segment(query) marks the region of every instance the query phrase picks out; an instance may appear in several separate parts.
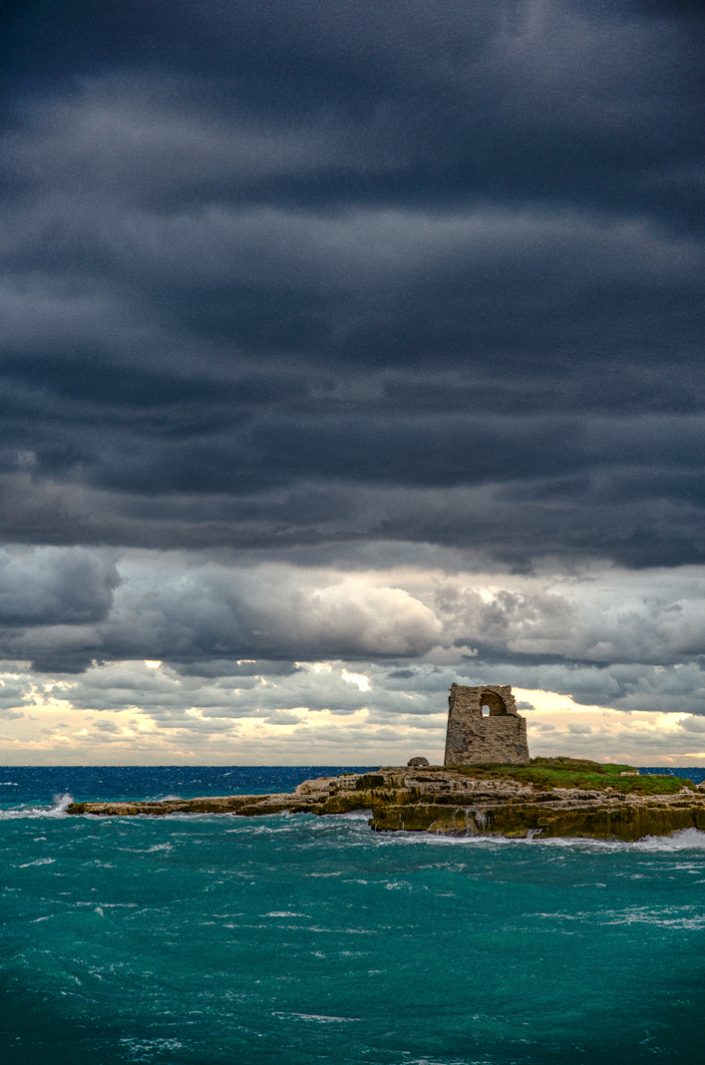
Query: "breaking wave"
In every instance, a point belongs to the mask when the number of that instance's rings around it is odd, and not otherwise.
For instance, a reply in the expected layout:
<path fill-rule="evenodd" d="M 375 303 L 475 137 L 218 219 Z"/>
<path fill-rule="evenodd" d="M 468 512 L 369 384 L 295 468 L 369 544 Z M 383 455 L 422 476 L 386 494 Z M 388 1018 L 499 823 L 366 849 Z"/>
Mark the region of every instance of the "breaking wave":
<path fill-rule="evenodd" d="M 603 840 L 580 837 L 564 838 L 543 838 L 537 835 L 530 835 L 523 838 L 483 835 L 447 837 L 430 833 L 398 833 L 385 838 L 384 842 L 411 844 L 423 841 L 441 846 L 482 847 L 516 847 L 586 849 L 611 851 L 675 852 L 689 850 L 705 850 L 705 832 L 692 828 L 688 828 L 663 836 L 649 836 L 637 841 Z"/>
<path fill-rule="evenodd" d="M 67 793 L 60 796 L 56 796 L 52 805 L 48 806 L 24 805 L 0 810 L 0 820 L 7 820 L 41 818 L 55 818 L 65 816 L 69 805 L 73 802 L 73 796 Z"/>

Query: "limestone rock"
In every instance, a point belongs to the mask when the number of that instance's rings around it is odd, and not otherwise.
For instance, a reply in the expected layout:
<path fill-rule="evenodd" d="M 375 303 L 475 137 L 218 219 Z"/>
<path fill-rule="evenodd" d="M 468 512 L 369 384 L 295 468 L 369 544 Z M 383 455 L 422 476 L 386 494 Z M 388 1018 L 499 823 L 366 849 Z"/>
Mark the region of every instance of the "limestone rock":
<path fill-rule="evenodd" d="M 176 813 L 212 814 L 225 813 L 243 816 L 260 816 L 281 813 L 339 814 L 357 810 L 370 810 L 370 826 L 377 831 L 418 831 L 449 835 L 499 835 L 509 837 L 554 836 L 633 840 L 692 827 L 705 831 L 705 789 L 695 790 L 679 778 L 637 775 L 625 779 L 626 767 L 561 759 L 534 759 L 530 766 L 506 766 L 445 768 L 428 766 L 386 767 L 375 772 L 313 779 L 300 784 L 291 794 L 209 797 L 152 802 L 72 803 L 67 813 L 103 816 L 163 816 Z"/>

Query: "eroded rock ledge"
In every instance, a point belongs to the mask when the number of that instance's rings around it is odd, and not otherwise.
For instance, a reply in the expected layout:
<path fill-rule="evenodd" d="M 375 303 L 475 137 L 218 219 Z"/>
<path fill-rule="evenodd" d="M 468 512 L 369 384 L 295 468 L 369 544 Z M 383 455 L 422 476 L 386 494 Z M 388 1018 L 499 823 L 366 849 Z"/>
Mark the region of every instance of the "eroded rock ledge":
<path fill-rule="evenodd" d="M 371 828 L 380 831 L 421 831 L 453 836 L 494 835 L 516 838 L 531 836 L 636 840 L 649 835 L 663 835 L 687 828 L 705 829 L 705 792 L 686 780 L 670 776 L 640 776 L 631 767 L 562 759 L 533 759 L 529 766 L 493 766 L 453 769 L 438 767 L 383 768 L 366 774 L 348 774 L 307 780 L 289 794 L 245 795 L 138 802 L 73 802 L 67 813 L 116 816 L 228 813 L 243 816 L 259 816 L 285 812 L 325 815 L 369 810 Z"/>

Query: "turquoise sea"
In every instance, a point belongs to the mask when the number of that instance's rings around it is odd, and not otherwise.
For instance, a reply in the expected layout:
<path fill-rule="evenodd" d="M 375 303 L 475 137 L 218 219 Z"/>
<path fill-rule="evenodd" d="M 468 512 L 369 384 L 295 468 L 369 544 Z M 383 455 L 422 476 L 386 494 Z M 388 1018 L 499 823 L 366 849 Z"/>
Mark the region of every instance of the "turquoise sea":
<path fill-rule="evenodd" d="M 66 794 L 85 800 L 285 790 L 327 768 L 0 768 L 0 923 L 0 1063 L 103 1065 L 138 1063 L 218 1065 L 309 1065 L 315 1063 L 390 1065 L 618 1065 L 666 1062 L 699 1065 L 705 1060 L 705 834 L 692 831 L 633 844 L 459 840 L 370 832 L 363 815 L 321 819 L 311 816 L 100 819 L 65 816 Z M 705 770 L 686 771 L 700 781 Z"/>

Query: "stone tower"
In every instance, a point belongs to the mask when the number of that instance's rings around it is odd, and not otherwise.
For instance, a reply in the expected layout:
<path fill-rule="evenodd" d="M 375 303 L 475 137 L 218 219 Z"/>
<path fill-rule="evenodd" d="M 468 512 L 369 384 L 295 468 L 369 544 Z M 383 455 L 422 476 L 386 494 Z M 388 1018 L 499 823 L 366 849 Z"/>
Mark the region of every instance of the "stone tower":
<path fill-rule="evenodd" d="M 510 685 L 485 685 L 472 687 L 453 684 L 450 689 L 446 747 L 444 765 L 448 767 L 488 763 L 503 764 L 527 764 L 529 759 L 525 719 L 519 715 Z"/>

